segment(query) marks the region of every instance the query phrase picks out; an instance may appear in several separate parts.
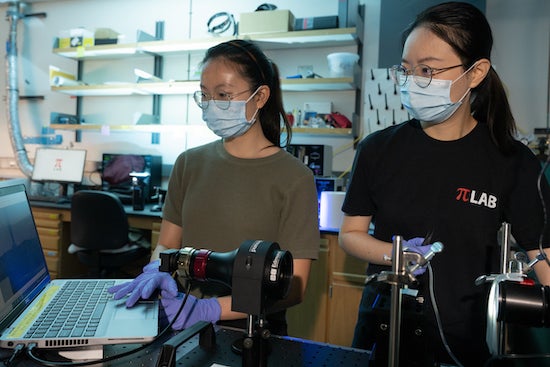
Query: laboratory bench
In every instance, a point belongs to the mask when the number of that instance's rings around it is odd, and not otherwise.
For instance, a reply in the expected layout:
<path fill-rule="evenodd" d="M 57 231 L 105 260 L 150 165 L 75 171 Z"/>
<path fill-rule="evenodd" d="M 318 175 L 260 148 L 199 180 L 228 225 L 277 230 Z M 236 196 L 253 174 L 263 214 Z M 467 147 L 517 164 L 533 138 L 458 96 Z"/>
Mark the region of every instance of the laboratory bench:
<path fill-rule="evenodd" d="M 348 255 L 338 246 L 338 229 L 322 229 L 320 233 L 320 250 L 318 260 L 313 262 L 304 302 L 287 310 L 289 335 L 307 340 L 343 346 L 351 346 L 358 308 L 366 275 L 365 274 L 366 263 Z M 52 278 L 74 278 L 82 275 L 82 270 L 76 255 L 67 253 L 67 249 L 70 244 L 70 227 L 71 219 L 70 204 L 59 204 L 47 202 L 30 202 L 37 227 L 47 261 L 49 271 Z M 143 211 L 134 211 L 131 205 L 124 205 L 130 226 L 144 230 L 149 234 L 152 246 L 156 244 L 159 236 L 162 213 L 151 211 L 153 204 L 148 204 Z"/>
<path fill-rule="evenodd" d="M 243 354 L 235 352 L 233 346 L 237 340 L 242 339 L 245 335 L 242 330 L 221 327 L 202 321 L 181 332 L 171 331 L 160 336 L 143 350 L 125 357 L 102 363 L 94 363 L 93 366 L 100 366 L 173 367 L 177 366 L 194 367 L 228 366 L 235 367 L 279 366 L 292 367 L 312 366 L 321 367 L 345 366 L 354 367 L 365 367 L 369 365 L 370 352 L 362 350 L 332 345 L 296 338 L 272 335 L 260 343 L 256 337 L 254 345 L 263 346 L 265 353 L 255 349 L 243 359 Z M 108 345 L 103 348 L 103 357 L 110 357 L 136 349 L 138 345 Z M 38 354 L 43 359 L 49 361 L 68 362 L 60 357 L 56 349 L 48 351 L 43 351 Z M 30 360 L 28 356 L 21 356 L 16 366 L 27 367 L 43 366 L 43 364 Z M 0 358 L 4 360 L 8 359 L 12 350 L 0 349 Z"/>

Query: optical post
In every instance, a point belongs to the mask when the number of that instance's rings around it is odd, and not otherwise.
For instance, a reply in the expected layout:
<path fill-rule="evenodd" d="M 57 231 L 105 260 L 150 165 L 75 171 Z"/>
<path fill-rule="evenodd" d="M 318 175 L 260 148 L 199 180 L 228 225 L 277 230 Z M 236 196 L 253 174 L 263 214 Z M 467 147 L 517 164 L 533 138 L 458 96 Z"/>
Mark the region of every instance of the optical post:
<path fill-rule="evenodd" d="M 399 362 L 401 321 L 402 317 L 402 289 L 416 282 L 413 272 L 422 266 L 425 266 L 435 254 L 442 251 L 443 245 L 439 242 L 433 243 L 430 250 L 425 256 L 412 252 L 403 250 L 403 240 L 402 236 L 396 235 L 393 240 L 392 257 L 392 269 L 390 272 L 384 271 L 375 276 L 368 279 L 369 282 L 375 278 L 379 281 L 391 284 L 390 327 L 388 357 L 388 367 L 399 367 Z"/>
<path fill-rule="evenodd" d="M 190 247 L 186 247 L 180 250 L 170 250 L 162 252 L 160 256 L 161 261 L 160 270 L 170 272 L 177 271 L 178 275 L 189 281 L 211 281 L 220 282 L 232 288 L 232 311 L 239 312 L 247 314 L 247 325 L 244 337 L 233 343 L 233 350 L 242 354 L 242 367 L 267 367 L 268 343 L 270 333 L 265 318 L 266 310 L 277 301 L 286 297 L 289 290 L 293 272 L 292 255 L 287 251 L 281 250 L 277 243 L 258 240 L 250 240 L 242 243 L 239 249 L 231 252 L 219 253 L 207 250 L 198 250 Z"/>

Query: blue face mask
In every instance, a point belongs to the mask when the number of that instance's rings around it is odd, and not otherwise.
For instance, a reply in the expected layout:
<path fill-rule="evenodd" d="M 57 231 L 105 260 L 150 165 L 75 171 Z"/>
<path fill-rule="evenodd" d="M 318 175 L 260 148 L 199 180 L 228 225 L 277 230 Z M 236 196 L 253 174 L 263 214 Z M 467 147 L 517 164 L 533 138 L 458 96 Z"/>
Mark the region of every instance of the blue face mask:
<path fill-rule="evenodd" d="M 231 100 L 228 109 L 224 110 L 217 107 L 216 103 L 209 103 L 208 107 L 202 111 L 202 117 L 209 129 L 213 131 L 217 135 L 222 138 L 231 138 L 240 136 L 246 133 L 252 126 L 256 120 L 256 116 L 259 110 L 258 108 L 250 120 L 246 120 L 246 105 L 254 96 L 258 92 L 259 88 L 245 101 L 237 101 Z"/>
<path fill-rule="evenodd" d="M 468 72 L 474 65 L 453 81 L 449 80 L 433 79 L 427 87 L 423 88 L 419 86 L 410 78 L 407 81 L 401 88 L 401 102 L 413 118 L 423 122 L 434 123 L 440 123 L 451 117 L 461 105 L 463 100 L 469 92 L 470 88 L 466 91 L 459 101 L 453 103 L 450 98 L 450 93 L 452 84 Z"/>

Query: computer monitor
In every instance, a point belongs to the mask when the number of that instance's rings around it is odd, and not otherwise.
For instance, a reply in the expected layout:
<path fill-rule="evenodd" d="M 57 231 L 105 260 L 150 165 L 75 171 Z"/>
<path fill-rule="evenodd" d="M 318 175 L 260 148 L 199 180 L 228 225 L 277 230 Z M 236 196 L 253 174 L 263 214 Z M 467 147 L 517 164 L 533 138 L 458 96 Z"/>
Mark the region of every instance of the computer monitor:
<path fill-rule="evenodd" d="M 154 187 L 160 187 L 162 180 L 162 156 L 130 154 L 104 153 L 102 157 L 102 189 L 108 191 L 124 195 L 131 195 L 132 187 L 132 178 L 129 173 L 148 173 L 149 177 L 145 183 L 145 197 L 150 198 L 154 193 Z"/>
<path fill-rule="evenodd" d="M 32 181 L 55 182 L 64 184 L 75 183 L 81 183 L 83 178 L 86 156 L 86 150 L 61 149 L 43 148 L 37 148 L 35 155 L 34 166 L 32 176 Z"/>

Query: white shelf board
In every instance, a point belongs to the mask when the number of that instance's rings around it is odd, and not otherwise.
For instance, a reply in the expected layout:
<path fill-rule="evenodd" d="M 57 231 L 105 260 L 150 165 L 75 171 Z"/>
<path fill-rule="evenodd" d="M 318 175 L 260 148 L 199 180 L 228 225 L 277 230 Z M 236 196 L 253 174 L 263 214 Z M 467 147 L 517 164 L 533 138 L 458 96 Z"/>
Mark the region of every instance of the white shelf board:
<path fill-rule="evenodd" d="M 157 54 L 168 54 L 195 51 L 203 51 L 217 44 L 234 39 L 243 39 L 257 42 L 264 50 L 271 49 L 342 46 L 357 44 L 356 28 L 334 28 L 332 29 L 310 30 L 262 34 L 238 35 L 233 37 L 214 37 L 198 39 L 153 41 L 123 44 L 102 45 L 86 47 L 66 48 L 57 48 L 53 50 L 54 53 L 64 57 L 76 59 L 111 58 L 125 57 L 133 55 L 152 53 Z"/>
<path fill-rule="evenodd" d="M 124 83 L 118 83 L 106 84 L 51 87 L 52 91 L 68 94 L 74 96 L 84 96 L 88 97 L 99 96 L 117 96 L 140 95 L 180 95 L 191 94 L 200 88 L 200 81 L 171 81 L 169 82 Z M 281 79 L 281 87 L 283 91 L 299 92 L 310 91 L 334 91 L 351 90 L 356 89 L 352 78 L 317 78 L 313 79 Z"/>

